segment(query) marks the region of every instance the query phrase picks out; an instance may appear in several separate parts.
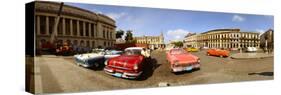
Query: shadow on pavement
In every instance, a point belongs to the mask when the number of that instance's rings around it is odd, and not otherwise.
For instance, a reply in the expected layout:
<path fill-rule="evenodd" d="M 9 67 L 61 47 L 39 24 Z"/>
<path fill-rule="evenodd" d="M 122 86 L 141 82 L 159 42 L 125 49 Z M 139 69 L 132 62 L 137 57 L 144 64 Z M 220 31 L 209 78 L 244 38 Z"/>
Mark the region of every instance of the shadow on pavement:
<path fill-rule="evenodd" d="M 275 74 L 272 72 L 262 72 L 258 73 L 248 73 L 248 75 L 256 75 L 269 76 L 273 76 Z"/>
<path fill-rule="evenodd" d="M 155 69 L 156 69 L 162 64 L 158 64 L 157 60 L 154 58 L 149 58 L 151 59 L 147 59 L 143 68 L 143 73 L 141 74 L 137 80 L 141 80 L 139 81 L 144 80 L 145 80 L 152 76 Z"/>

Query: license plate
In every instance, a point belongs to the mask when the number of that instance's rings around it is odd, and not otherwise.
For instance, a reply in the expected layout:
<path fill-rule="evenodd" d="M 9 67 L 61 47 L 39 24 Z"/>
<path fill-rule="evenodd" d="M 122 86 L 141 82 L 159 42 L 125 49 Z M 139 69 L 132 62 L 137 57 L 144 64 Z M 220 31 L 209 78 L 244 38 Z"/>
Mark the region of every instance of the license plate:
<path fill-rule="evenodd" d="M 192 66 L 189 66 L 184 69 L 188 71 L 192 70 Z"/>
<path fill-rule="evenodd" d="M 113 76 L 120 77 L 122 77 L 122 74 L 120 73 L 116 73 L 114 74 L 113 75 Z"/>

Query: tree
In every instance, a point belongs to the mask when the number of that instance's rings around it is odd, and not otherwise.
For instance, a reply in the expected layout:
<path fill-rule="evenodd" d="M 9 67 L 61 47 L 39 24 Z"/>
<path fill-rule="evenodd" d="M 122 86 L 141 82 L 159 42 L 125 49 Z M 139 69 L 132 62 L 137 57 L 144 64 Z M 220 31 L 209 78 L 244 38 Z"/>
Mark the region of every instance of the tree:
<path fill-rule="evenodd" d="M 127 30 L 125 38 L 126 42 L 129 42 L 133 40 L 133 35 L 131 30 Z"/>
<path fill-rule="evenodd" d="M 124 36 L 124 31 L 120 29 L 121 30 L 116 31 L 116 38 L 122 38 L 123 34 Z"/>
<path fill-rule="evenodd" d="M 183 46 L 183 42 L 182 41 L 179 41 L 171 43 L 173 44 L 177 47 L 182 47 Z"/>

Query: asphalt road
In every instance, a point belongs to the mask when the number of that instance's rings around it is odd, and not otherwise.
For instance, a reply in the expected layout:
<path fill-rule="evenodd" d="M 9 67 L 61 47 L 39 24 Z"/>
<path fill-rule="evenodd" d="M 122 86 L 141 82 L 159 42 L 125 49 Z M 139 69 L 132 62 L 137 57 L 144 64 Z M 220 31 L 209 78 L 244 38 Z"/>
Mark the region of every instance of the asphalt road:
<path fill-rule="evenodd" d="M 89 69 L 77 66 L 74 62 L 72 56 L 68 57 L 48 55 L 38 56 L 35 60 L 40 68 L 40 72 L 36 74 L 41 76 L 41 81 L 42 85 L 36 85 L 42 87 L 35 87 L 38 88 L 42 88 L 42 93 L 52 93 L 71 92 L 90 91 L 113 90 L 120 89 L 137 88 L 158 87 L 159 83 L 167 83 L 171 86 L 181 85 L 200 84 L 220 83 L 231 82 L 249 81 L 260 80 L 269 80 L 273 79 L 273 58 L 257 59 L 245 59 L 241 60 L 228 58 L 223 58 L 211 56 L 206 56 L 206 51 L 195 52 L 191 53 L 201 58 L 201 69 L 196 71 L 177 73 L 175 74 L 170 72 L 170 68 L 168 63 L 166 60 L 166 56 L 165 51 L 152 51 L 152 58 L 154 59 L 143 74 L 142 79 L 136 80 L 131 80 L 119 78 L 114 77 L 107 74 L 101 69 L 99 70 Z"/>

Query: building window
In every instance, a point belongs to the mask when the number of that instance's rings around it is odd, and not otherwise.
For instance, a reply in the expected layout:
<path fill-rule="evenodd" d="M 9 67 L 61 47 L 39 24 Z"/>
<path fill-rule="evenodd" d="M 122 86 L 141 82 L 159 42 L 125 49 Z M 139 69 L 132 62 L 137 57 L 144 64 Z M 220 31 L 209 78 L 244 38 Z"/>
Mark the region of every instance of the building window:
<path fill-rule="evenodd" d="M 49 19 L 49 34 L 51 35 L 53 31 L 55 20 L 55 18 L 50 16 Z"/>
<path fill-rule="evenodd" d="M 106 48 L 106 42 L 104 40 L 104 45 Z"/>
<path fill-rule="evenodd" d="M 91 36 L 94 37 L 95 29 L 95 24 L 91 24 L 92 26 L 92 31 L 91 29 L 92 33 L 91 31 Z"/>
<path fill-rule="evenodd" d="M 80 46 L 84 46 L 84 41 L 82 39 L 80 42 Z"/>
<path fill-rule="evenodd" d="M 103 38 L 105 38 L 105 30 L 103 28 Z"/>
<path fill-rule="evenodd" d="M 85 29 L 86 27 L 85 32 L 86 30 L 85 36 L 87 36 L 88 38 L 89 34 L 89 26 L 88 25 L 90 24 L 86 23 L 85 24 Z"/>
<path fill-rule="evenodd" d="M 73 35 L 76 36 L 77 36 L 77 22 L 78 21 L 74 20 L 72 22 L 73 26 L 72 24 L 73 28 L 72 31 L 73 29 Z"/>
<path fill-rule="evenodd" d="M 41 43 L 41 48 L 45 48 L 46 41 L 47 40 L 43 39 L 39 42 Z"/>
<path fill-rule="evenodd" d="M 62 35 L 63 34 L 63 30 L 62 27 L 63 29 L 62 19 L 59 20 L 59 21 L 57 33 L 59 34 L 57 35 Z"/>
<path fill-rule="evenodd" d="M 90 42 L 88 41 L 86 41 L 86 46 L 89 47 L 90 47 Z"/>
<path fill-rule="evenodd" d="M 73 45 L 72 44 L 70 40 L 67 40 L 67 44 L 69 45 Z"/>
<path fill-rule="evenodd" d="M 92 41 L 92 48 L 96 47 L 95 46 L 95 41 Z"/>
<path fill-rule="evenodd" d="M 79 21 L 79 28 L 80 36 L 84 36 L 84 32 L 83 29 L 84 31 L 83 22 L 82 21 Z"/>
<path fill-rule="evenodd" d="M 106 35 L 108 39 L 109 37 L 109 31 L 107 29 Z"/>
<path fill-rule="evenodd" d="M 40 34 L 46 34 L 46 16 L 39 16 L 40 18 Z"/>
<path fill-rule="evenodd" d="M 78 45 L 78 41 L 76 40 L 74 40 L 73 43 L 74 45 Z"/>
<path fill-rule="evenodd" d="M 70 19 L 65 19 L 65 29 L 66 35 L 70 35 Z"/>

